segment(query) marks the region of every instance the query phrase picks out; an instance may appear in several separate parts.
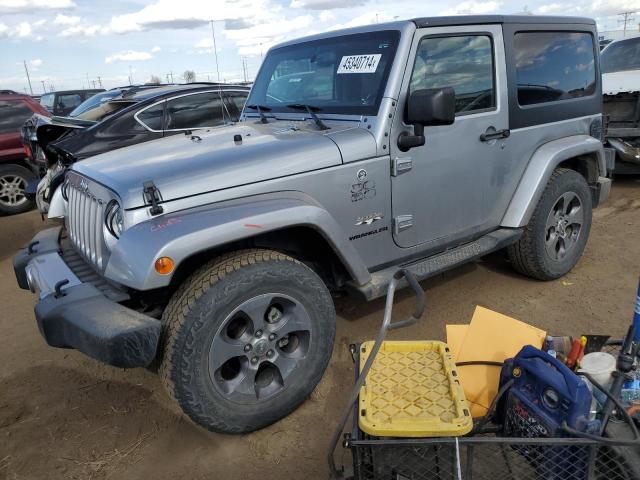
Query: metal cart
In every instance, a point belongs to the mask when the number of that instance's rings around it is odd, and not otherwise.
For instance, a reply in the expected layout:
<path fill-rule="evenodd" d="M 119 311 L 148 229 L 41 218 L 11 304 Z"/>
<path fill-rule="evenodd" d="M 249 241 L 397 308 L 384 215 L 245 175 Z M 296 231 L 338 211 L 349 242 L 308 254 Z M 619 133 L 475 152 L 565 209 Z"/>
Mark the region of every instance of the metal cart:
<path fill-rule="evenodd" d="M 613 417 L 609 420 L 605 438 L 596 439 L 574 438 L 522 438 L 500 437 L 500 425 L 488 425 L 466 437 L 411 438 L 373 437 L 359 429 L 357 410 L 352 414 L 361 388 L 388 331 L 415 323 L 422 315 L 425 305 L 424 292 L 409 271 L 399 270 L 389 287 L 382 326 L 364 366 L 360 369 L 359 346 L 351 345 L 350 350 L 355 362 L 355 384 L 331 443 L 328 459 L 331 478 L 352 478 L 356 480 L 506 480 L 640 480 L 640 444 L 635 427 Z M 406 281 L 418 296 L 415 313 L 407 320 L 391 322 L 394 292 L 401 281 Z M 343 460 L 351 458 L 339 469 L 335 462 L 335 450 L 341 439 L 344 450 Z M 614 351 L 621 342 L 610 342 Z M 352 423 L 345 434 L 345 427 L 350 418 Z"/>

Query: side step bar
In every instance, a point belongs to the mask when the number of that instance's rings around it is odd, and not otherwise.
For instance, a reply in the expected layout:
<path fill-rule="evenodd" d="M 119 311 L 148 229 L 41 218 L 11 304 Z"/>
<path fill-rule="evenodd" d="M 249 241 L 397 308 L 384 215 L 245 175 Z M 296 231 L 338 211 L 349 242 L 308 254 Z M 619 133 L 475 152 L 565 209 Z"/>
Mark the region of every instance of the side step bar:
<path fill-rule="evenodd" d="M 469 262 L 502 248 L 517 241 L 523 233 L 523 229 L 501 229 L 490 233 L 474 241 L 432 256 L 408 263 L 387 268 L 371 274 L 371 281 L 363 285 L 357 285 L 351 282 L 348 285 L 349 290 L 363 296 L 368 301 L 385 295 L 394 273 L 400 268 L 408 269 L 420 281 L 435 275 Z M 404 279 L 399 283 L 398 288 L 403 288 L 408 285 Z"/>

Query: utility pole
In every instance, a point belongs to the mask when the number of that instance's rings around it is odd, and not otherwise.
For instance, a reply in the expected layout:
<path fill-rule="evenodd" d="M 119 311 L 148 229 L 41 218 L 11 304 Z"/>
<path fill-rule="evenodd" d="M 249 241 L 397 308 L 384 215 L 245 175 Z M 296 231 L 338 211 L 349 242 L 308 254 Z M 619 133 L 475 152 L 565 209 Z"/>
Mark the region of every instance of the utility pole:
<path fill-rule="evenodd" d="M 626 36 L 627 28 L 627 24 L 632 21 L 633 21 L 635 14 L 635 12 L 631 11 L 626 11 L 628 12 L 624 12 L 617 14 L 622 17 L 619 22 L 623 24 L 623 38 L 627 37 Z"/>
<path fill-rule="evenodd" d="M 89 79 L 88 72 L 86 74 L 87 85 L 87 89 L 90 89 L 91 85 L 91 83 Z"/>
<path fill-rule="evenodd" d="M 104 88 L 103 87 L 102 81 L 100 76 L 96 77 L 98 78 L 98 81 L 100 88 Z"/>
<path fill-rule="evenodd" d="M 215 58 L 216 68 L 217 78 L 218 84 L 220 81 L 220 76 L 218 60 L 216 43 L 214 25 L 214 21 L 212 20 L 210 21 L 211 25 L 212 33 L 213 45 L 213 49 Z"/>
<path fill-rule="evenodd" d="M 242 57 L 243 74 L 244 78 L 244 82 L 247 83 L 247 72 L 246 57 Z"/>
<path fill-rule="evenodd" d="M 174 83 L 174 80 L 172 71 L 170 71 L 171 83 Z"/>
<path fill-rule="evenodd" d="M 27 78 L 30 91 L 30 94 L 33 95 L 33 91 L 31 83 L 27 66 L 26 61 L 23 60 L 23 62 Z"/>
<path fill-rule="evenodd" d="M 43 80 L 41 80 L 42 85 L 43 89 L 43 93 L 47 93 L 46 88 L 45 81 Z"/>
<path fill-rule="evenodd" d="M 132 75 L 132 69 L 130 65 L 129 66 L 129 85 L 132 85 L 133 84 Z"/>

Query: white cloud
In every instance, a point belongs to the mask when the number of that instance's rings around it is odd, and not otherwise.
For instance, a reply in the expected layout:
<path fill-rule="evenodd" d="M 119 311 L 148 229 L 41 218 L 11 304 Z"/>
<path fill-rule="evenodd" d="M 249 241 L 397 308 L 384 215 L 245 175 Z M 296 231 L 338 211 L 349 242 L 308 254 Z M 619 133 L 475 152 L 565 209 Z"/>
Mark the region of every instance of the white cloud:
<path fill-rule="evenodd" d="M 76 25 L 81 22 L 81 17 L 77 16 L 67 16 L 63 14 L 58 14 L 55 18 L 53 22 L 56 25 L 69 26 Z"/>
<path fill-rule="evenodd" d="M 156 2 L 146 6 L 137 12 L 114 16 L 107 27 L 108 31 L 115 33 L 124 33 L 156 29 L 192 29 L 203 25 L 211 20 L 218 21 L 237 19 L 243 19 L 247 17 L 247 12 L 255 12 L 270 11 L 266 6 L 266 0 L 218 0 L 214 2 L 197 0 L 181 0 L 179 9 L 173 0 L 157 0 Z"/>
<path fill-rule="evenodd" d="M 31 35 L 32 31 L 31 25 L 27 22 L 20 22 L 15 28 L 14 34 L 19 38 L 23 38 L 27 37 Z"/>
<path fill-rule="evenodd" d="M 325 22 L 331 21 L 335 19 L 335 14 L 329 10 L 324 10 L 320 12 L 319 17 L 320 21 Z"/>
<path fill-rule="evenodd" d="M 47 21 L 46 19 L 42 19 L 33 23 L 33 26 L 36 27 L 40 27 L 47 23 Z"/>
<path fill-rule="evenodd" d="M 381 23 L 390 21 L 394 20 L 392 16 L 386 12 L 376 11 L 372 11 L 359 16 L 354 18 L 349 21 L 340 24 L 336 24 L 330 27 L 329 26 L 329 30 L 336 30 L 356 27 L 358 26 L 374 24 L 378 22 Z"/>
<path fill-rule="evenodd" d="M 352 1 L 344 0 L 292 0 L 290 6 L 292 8 L 298 8 L 314 10 L 336 9 L 341 8 L 347 8 L 364 5 L 368 0 L 350 0 Z"/>
<path fill-rule="evenodd" d="M 162 50 L 161 47 L 157 46 L 154 46 L 151 50 L 152 53 L 157 53 L 161 51 Z"/>
<path fill-rule="evenodd" d="M 456 6 L 443 11 L 440 15 L 458 15 L 485 14 L 494 12 L 501 7 L 502 3 L 497 1 L 492 0 L 483 2 L 484 1 L 475 1 L 465 1 L 458 4 Z"/>
<path fill-rule="evenodd" d="M 128 50 L 130 51 L 127 51 L 115 53 L 105 58 L 105 63 L 109 64 L 118 61 L 128 62 L 135 61 L 143 61 L 151 59 L 152 55 L 148 52 Z"/>
<path fill-rule="evenodd" d="M 52 10 L 57 9 L 67 9 L 76 7 L 75 1 L 70 0 L 0 0 L 0 14 L 31 14 L 42 9 L 48 9 Z"/>
<path fill-rule="evenodd" d="M 35 59 L 30 61 L 29 60 L 29 65 L 32 70 L 35 71 L 36 71 L 42 66 L 43 62 L 41 59 Z"/>
<path fill-rule="evenodd" d="M 6 24 L 2 23 L 0 23 L 0 38 L 8 37 L 9 35 L 9 28 Z"/>
<path fill-rule="evenodd" d="M 99 33 L 104 29 L 99 25 L 85 25 L 79 24 L 70 26 L 64 29 L 60 32 L 60 36 L 65 37 L 72 37 L 83 36 L 90 37 L 94 36 Z"/>

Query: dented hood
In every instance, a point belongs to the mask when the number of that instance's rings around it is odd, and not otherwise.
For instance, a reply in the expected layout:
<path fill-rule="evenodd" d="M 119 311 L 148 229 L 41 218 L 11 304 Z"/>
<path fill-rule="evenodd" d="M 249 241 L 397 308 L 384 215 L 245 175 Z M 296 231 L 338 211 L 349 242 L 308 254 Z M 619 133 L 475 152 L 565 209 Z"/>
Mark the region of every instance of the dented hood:
<path fill-rule="evenodd" d="M 143 184 L 151 180 L 159 190 L 164 202 L 180 198 L 339 165 L 344 161 L 339 144 L 348 152 L 358 151 L 364 158 L 376 156 L 376 141 L 369 132 L 356 127 L 356 122 L 324 122 L 331 128 L 322 132 L 312 123 L 304 121 L 290 121 L 278 120 L 267 123 L 245 122 L 187 134 L 181 134 L 104 153 L 75 164 L 72 169 L 116 191 L 127 209 L 144 206 Z"/>

